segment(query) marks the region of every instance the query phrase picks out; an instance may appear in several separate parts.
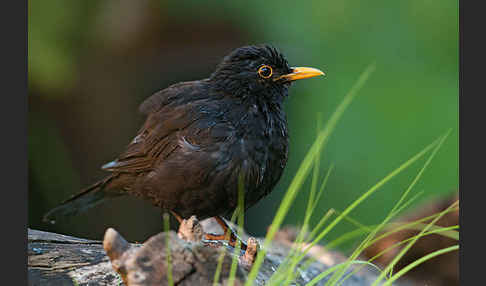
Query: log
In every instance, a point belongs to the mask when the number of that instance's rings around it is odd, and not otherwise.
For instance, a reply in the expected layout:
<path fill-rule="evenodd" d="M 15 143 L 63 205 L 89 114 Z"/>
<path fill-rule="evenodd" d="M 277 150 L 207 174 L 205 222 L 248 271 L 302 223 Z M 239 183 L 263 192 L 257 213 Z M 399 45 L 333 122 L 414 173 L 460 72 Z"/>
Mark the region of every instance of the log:
<path fill-rule="evenodd" d="M 193 241 L 181 239 L 181 235 L 171 231 L 167 233 L 163 232 L 155 235 L 142 244 L 129 243 L 115 230 L 110 228 L 106 231 L 104 241 L 90 240 L 36 230 L 28 229 L 28 275 L 29 285 L 168 285 L 167 242 L 169 242 L 170 250 L 172 282 L 176 285 L 213 285 L 214 275 L 221 252 L 225 252 L 218 285 L 227 285 L 234 251 L 232 247 L 204 243 L 197 240 Z M 281 263 L 294 245 L 292 241 L 297 231 L 293 228 L 287 228 L 280 231 L 269 249 L 254 285 L 264 285 Z M 308 267 L 299 266 L 296 278 L 292 285 L 304 285 L 318 275 L 330 267 L 346 259 L 340 253 L 329 251 L 320 245 L 312 248 L 309 254 L 315 261 Z M 343 286 L 358 286 L 371 285 L 379 272 L 371 267 L 365 267 L 344 281 Z M 239 261 L 234 285 L 243 285 L 252 263 L 251 258 L 248 262 L 243 255 L 238 257 Z M 201 222 L 205 231 L 215 232 L 215 223 L 208 220 Z M 316 285 L 324 285 L 327 280 L 323 279 Z M 245 233 L 242 238 L 246 242 L 248 237 Z M 249 238 L 259 242 L 261 246 L 261 239 Z M 395 285 L 409 285 L 403 282 Z"/>

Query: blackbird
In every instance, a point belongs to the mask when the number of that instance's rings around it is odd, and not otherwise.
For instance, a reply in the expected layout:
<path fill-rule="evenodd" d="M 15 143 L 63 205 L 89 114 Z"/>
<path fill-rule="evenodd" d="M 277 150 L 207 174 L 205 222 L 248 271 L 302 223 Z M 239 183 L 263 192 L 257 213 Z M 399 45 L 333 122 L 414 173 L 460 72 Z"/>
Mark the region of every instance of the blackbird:
<path fill-rule="evenodd" d="M 106 177 L 65 201 L 44 216 L 44 220 L 54 223 L 58 218 L 79 213 L 106 199 L 124 195 L 133 195 L 150 201 L 154 205 L 170 212 L 180 221 L 193 215 L 200 219 L 215 217 L 226 231 L 227 226 L 222 218 L 233 212 L 237 206 L 239 175 L 243 180 L 245 210 L 270 193 L 280 178 L 288 159 L 288 137 L 286 116 L 282 106 L 290 85 L 295 80 L 324 75 L 321 70 L 304 67 L 290 67 L 286 59 L 275 47 L 268 45 L 238 47 L 224 58 L 209 78 L 175 84 L 152 95 L 140 105 L 139 111 L 147 116 L 146 121 L 126 149 L 117 159 L 102 166 L 109 173 Z"/>

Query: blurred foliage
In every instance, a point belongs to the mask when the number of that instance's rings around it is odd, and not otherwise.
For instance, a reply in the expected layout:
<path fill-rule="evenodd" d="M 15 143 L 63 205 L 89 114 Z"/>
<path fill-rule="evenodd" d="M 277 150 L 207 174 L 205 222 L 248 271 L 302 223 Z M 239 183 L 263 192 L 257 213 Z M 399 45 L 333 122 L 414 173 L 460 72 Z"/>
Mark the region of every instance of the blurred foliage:
<path fill-rule="evenodd" d="M 162 221 L 158 211 L 137 200 L 123 199 L 94 209 L 86 214 L 55 226 L 46 226 L 40 222 L 40 216 L 62 199 L 103 176 L 99 166 L 115 157 L 133 137 L 143 119 L 137 112 L 137 105 L 152 93 L 173 83 L 207 76 L 223 56 L 237 46 L 264 42 L 274 44 L 285 53 L 291 65 L 318 67 L 327 73 L 327 77 L 299 82 L 292 87 L 287 106 L 291 142 L 289 163 L 276 190 L 248 212 L 246 225 L 251 234 L 263 235 L 295 171 L 314 139 L 317 114 L 321 112 L 326 120 L 363 69 L 374 61 L 377 69 L 338 125 L 323 156 L 323 176 L 331 161 L 336 166 L 318 208 L 322 215 L 330 208 L 341 210 L 382 177 L 450 128 L 453 132 L 415 189 L 424 191 L 423 199 L 457 191 L 459 179 L 458 159 L 458 2 L 449 0 L 405 1 L 256 1 L 74 1 L 49 0 L 29 2 L 28 56 L 29 61 L 29 226 L 100 239 L 105 227 L 119 224 L 128 239 L 141 240 L 162 229 Z M 420 167 L 419 163 L 379 191 L 351 215 L 361 222 L 369 225 L 380 221 L 407 186 Z M 296 202 L 295 210 L 304 210 L 310 184 L 306 184 Z M 303 220 L 303 211 L 287 218 L 287 223 L 298 224 Z M 352 228 L 344 223 L 330 238 Z"/>

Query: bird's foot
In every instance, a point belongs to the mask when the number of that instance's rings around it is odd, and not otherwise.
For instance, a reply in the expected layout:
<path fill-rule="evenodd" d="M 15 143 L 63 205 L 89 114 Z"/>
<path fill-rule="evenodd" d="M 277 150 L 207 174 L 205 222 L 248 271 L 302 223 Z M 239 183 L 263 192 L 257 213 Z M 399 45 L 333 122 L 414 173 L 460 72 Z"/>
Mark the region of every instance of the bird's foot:
<path fill-rule="evenodd" d="M 260 247 L 257 240 L 253 237 L 249 237 L 247 241 L 246 249 L 244 255 L 240 257 L 240 261 L 244 266 L 248 267 L 248 268 L 252 266 L 256 258 L 258 251 Z"/>
<path fill-rule="evenodd" d="M 180 221 L 180 225 L 178 231 L 178 237 L 184 240 L 194 242 L 198 242 L 202 240 L 204 233 L 201 225 L 196 217 L 197 216 L 192 216 L 188 219 L 183 219 Z"/>
<path fill-rule="evenodd" d="M 220 217 L 214 217 L 216 221 L 223 230 L 223 234 L 213 234 L 204 232 L 203 228 L 196 216 L 192 216 L 188 219 L 184 219 L 172 212 L 180 223 L 178 231 L 178 237 L 186 241 L 195 242 L 202 242 L 210 246 L 214 247 L 219 244 L 225 244 L 233 248 L 237 247 L 238 240 L 240 244 L 240 251 L 243 252 L 239 257 L 240 262 L 246 267 L 251 267 L 256 258 L 259 248 L 259 244 L 256 238 L 252 237 L 248 238 L 247 243 L 245 243 L 238 237 L 230 226 Z"/>
<path fill-rule="evenodd" d="M 240 250 L 239 259 L 242 264 L 246 267 L 251 267 L 256 257 L 259 247 L 257 239 L 253 237 L 249 237 L 246 243 L 238 236 L 231 226 L 227 224 L 225 220 L 218 216 L 212 218 L 216 221 L 219 226 L 223 231 L 223 234 L 219 234 L 205 233 L 203 241 L 209 245 L 214 246 L 218 244 L 223 244 L 232 247 L 233 249 L 237 248 L 237 244 L 239 243 Z M 214 231 L 215 224 L 209 223 L 205 223 L 208 221 L 204 221 L 204 226 L 206 226 L 210 229 Z"/>
<path fill-rule="evenodd" d="M 241 239 L 231 232 L 230 239 L 228 239 L 228 235 L 218 235 L 207 233 L 204 234 L 203 242 L 210 246 L 214 247 L 218 245 L 224 244 L 231 247 L 235 249 L 237 248 L 237 243 L 239 240 L 240 246 L 240 250 L 239 259 L 241 264 L 249 269 L 253 265 L 260 247 L 257 239 L 253 237 L 249 237 L 245 244 Z"/>

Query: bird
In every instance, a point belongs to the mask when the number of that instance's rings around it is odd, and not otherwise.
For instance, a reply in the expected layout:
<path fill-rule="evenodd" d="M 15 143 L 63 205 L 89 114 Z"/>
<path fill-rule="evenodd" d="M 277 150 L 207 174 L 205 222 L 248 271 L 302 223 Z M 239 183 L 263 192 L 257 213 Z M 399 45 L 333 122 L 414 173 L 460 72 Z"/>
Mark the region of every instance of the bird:
<path fill-rule="evenodd" d="M 290 67 L 284 55 L 274 45 L 260 44 L 236 48 L 224 57 L 210 76 L 204 79 L 177 83 L 155 93 L 143 101 L 139 107 L 146 120 L 133 139 L 115 160 L 100 167 L 108 173 L 105 177 L 65 201 L 45 214 L 43 221 L 54 223 L 58 219 L 78 214 L 108 199 L 128 195 L 147 200 L 155 206 L 172 213 L 180 222 L 194 215 L 199 219 L 215 218 L 225 231 L 230 227 L 225 221 L 236 208 L 238 200 L 238 181 L 240 177 L 244 187 L 244 205 L 245 211 L 270 193 L 281 177 L 288 159 L 289 134 L 284 102 L 289 95 L 289 87 L 297 80 L 326 75 L 320 69 L 306 67 Z M 224 239 L 223 237 L 206 233 L 208 239 Z M 235 242 L 235 235 L 231 234 L 230 242 Z"/>

